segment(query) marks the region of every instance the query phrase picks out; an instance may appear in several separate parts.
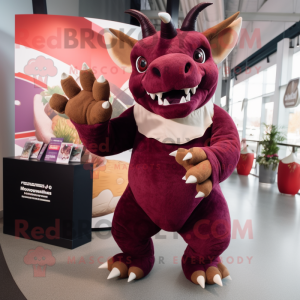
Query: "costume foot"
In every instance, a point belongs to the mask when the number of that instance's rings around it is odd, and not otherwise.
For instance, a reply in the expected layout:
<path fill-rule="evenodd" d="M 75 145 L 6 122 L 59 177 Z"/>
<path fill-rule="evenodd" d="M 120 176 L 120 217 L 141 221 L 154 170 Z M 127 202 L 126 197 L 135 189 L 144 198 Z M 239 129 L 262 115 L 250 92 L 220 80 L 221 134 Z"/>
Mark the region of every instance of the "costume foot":
<path fill-rule="evenodd" d="M 216 284 L 223 287 L 222 279 L 227 279 L 232 280 L 228 270 L 221 262 L 217 261 L 207 264 L 200 264 L 191 259 L 184 256 L 182 260 L 182 265 L 184 273 L 187 279 L 191 280 L 195 284 L 199 285 L 203 288 L 205 288 L 205 284 Z"/>
<path fill-rule="evenodd" d="M 153 266 L 154 262 L 154 257 L 141 257 L 135 258 L 127 254 L 121 253 L 111 258 L 106 262 L 99 266 L 99 269 L 108 269 L 110 272 L 107 279 L 118 278 L 128 278 L 128 282 L 140 279 L 146 276 L 151 270 Z"/>

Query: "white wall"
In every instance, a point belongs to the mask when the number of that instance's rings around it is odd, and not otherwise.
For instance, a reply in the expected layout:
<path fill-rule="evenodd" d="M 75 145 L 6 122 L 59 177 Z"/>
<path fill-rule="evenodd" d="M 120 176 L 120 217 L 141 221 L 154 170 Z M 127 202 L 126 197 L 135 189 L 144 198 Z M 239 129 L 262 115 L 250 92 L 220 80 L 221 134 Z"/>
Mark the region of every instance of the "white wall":
<path fill-rule="evenodd" d="M 251 38 L 256 28 L 257 32 L 259 32 L 261 40 L 261 46 L 263 46 L 284 31 L 294 24 L 294 22 L 244 22 L 243 27 Z M 275 13 L 300 13 L 300 0 L 294 8 L 294 0 L 287 0 L 283 1 L 277 0 L 267 0 L 258 12 Z M 258 50 L 256 41 L 253 47 L 249 47 L 246 43 L 244 48 L 241 48 L 241 44 L 239 44 L 237 52 L 233 59 L 232 64 L 232 68 L 238 64 L 245 59 Z M 244 38 L 241 34 L 239 41 Z"/>
<path fill-rule="evenodd" d="M 3 171 L 3 157 L 8 156 L 14 156 L 14 126 L 15 122 L 14 101 L 14 44 L 15 20 L 15 14 L 28 14 L 32 13 L 32 0 L 0 0 L 1 13 L 0 24 L 0 82 L 0 101 L 1 105 L 0 114 L 0 187 L 0 211 L 3 211 L 3 179 L 2 175 Z"/>
<path fill-rule="evenodd" d="M 48 14 L 57 15 L 79 16 L 79 0 L 47 0 L 47 10 Z"/>

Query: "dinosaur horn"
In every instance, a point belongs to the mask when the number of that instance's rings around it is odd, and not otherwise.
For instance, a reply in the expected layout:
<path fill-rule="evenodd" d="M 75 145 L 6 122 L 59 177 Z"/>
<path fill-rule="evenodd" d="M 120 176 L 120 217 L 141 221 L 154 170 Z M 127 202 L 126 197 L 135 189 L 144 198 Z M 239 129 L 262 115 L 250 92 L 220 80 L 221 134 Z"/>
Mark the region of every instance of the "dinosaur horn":
<path fill-rule="evenodd" d="M 214 3 L 208 3 L 204 2 L 202 3 L 201 3 L 192 8 L 186 16 L 183 22 L 181 29 L 183 31 L 196 31 L 196 21 L 199 13 L 208 6 Z"/>
<path fill-rule="evenodd" d="M 164 12 L 162 12 L 158 13 L 158 15 L 161 20 L 161 38 L 166 39 L 171 39 L 177 36 L 177 32 L 171 17 L 168 13 Z"/>
<path fill-rule="evenodd" d="M 127 13 L 138 20 L 140 24 L 141 25 L 143 38 L 154 35 L 156 32 L 155 28 L 146 15 L 145 15 L 139 11 L 133 9 L 130 9 L 125 11 L 125 13 Z"/>

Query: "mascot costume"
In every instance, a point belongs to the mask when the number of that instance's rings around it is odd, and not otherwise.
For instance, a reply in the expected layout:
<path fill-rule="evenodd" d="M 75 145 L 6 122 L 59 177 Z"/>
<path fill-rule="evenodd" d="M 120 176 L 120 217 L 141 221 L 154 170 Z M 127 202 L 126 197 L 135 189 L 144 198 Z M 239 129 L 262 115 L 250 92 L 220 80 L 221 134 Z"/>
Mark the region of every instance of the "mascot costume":
<path fill-rule="evenodd" d="M 237 41 L 242 22 L 237 13 L 202 33 L 195 31 L 195 25 L 198 14 L 211 3 L 200 3 L 191 10 L 184 19 L 181 29 L 176 29 L 169 13 L 158 13 L 161 20 L 161 31 L 157 32 L 147 17 L 139 11 L 130 9 L 126 12 L 137 19 L 141 26 L 143 39 L 136 40 L 117 30 L 111 29 L 111 40 L 116 45 L 109 50 L 115 51 L 121 63 L 128 68 L 132 68 L 129 86 L 136 103 L 117 118 L 111 119 L 112 107 L 109 101 L 110 85 L 103 75 L 96 79 L 91 69 L 81 70 L 80 75 L 82 90 L 73 78 L 63 72 L 61 84 L 66 96 L 54 94 L 50 101 L 51 107 L 59 113 L 65 113 L 73 122 L 83 143 L 89 151 L 100 156 L 114 155 L 132 148 L 132 154 L 129 170 L 129 183 L 118 203 L 113 217 L 112 234 L 117 244 L 123 252 L 115 255 L 100 267 L 110 270 L 109 278 L 126 278 L 130 281 L 140 279 L 148 275 L 154 264 L 154 247 L 151 237 L 162 229 L 167 231 L 178 232 L 188 245 L 182 257 L 182 269 L 187 279 L 204 288 L 206 283 L 222 285 L 222 279 L 230 277 L 228 270 L 222 263 L 219 257 L 228 246 L 230 241 L 230 216 L 226 201 L 221 191 L 219 183 L 225 180 L 235 169 L 240 153 L 240 143 L 236 127 L 230 116 L 221 108 L 213 104 L 211 98 L 215 92 L 218 80 L 218 65 L 230 53 Z"/>

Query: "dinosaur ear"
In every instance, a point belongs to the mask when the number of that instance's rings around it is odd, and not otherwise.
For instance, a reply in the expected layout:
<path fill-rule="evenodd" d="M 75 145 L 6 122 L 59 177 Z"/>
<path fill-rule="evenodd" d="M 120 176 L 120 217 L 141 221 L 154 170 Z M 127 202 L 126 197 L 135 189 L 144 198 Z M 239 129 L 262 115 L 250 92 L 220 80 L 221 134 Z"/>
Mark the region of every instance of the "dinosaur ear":
<path fill-rule="evenodd" d="M 120 31 L 113 29 L 109 28 L 111 32 L 106 32 L 104 33 L 104 37 L 106 45 L 107 50 L 111 58 L 114 62 L 117 65 L 121 68 L 126 72 L 131 74 L 132 70 L 130 58 L 130 54 L 133 47 L 137 41 L 133 38 L 130 37 L 124 33 Z"/>
<path fill-rule="evenodd" d="M 220 28 L 212 28 L 203 33 L 209 40 L 214 61 L 217 64 L 221 63 L 229 54 L 233 49 L 237 42 L 240 31 L 242 24 L 242 19 L 241 17 L 233 21 L 232 19 L 236 17 L 236 14 L 221 23 L 223 23 L 227 25 L 230 21 L 230 24 L 223 29 L 217 30 Z"/>

